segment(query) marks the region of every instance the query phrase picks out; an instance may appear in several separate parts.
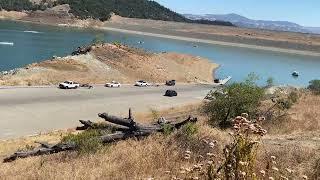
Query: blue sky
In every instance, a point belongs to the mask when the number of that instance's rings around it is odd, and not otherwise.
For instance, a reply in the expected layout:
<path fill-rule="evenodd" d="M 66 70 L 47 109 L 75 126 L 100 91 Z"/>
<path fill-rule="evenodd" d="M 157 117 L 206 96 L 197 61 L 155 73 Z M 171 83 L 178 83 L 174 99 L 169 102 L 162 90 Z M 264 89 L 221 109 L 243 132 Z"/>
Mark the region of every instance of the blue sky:
<path fill-rule="evenodd" d="M 294 22 L 302 25 L 309 26 L 313 26 L 320 27 L 320 0 L 155 0 L 165 6 L 179 13 L 206 14 L 219 14 L 234 13 L 246 16 L 253 19 L 266 20 L 282 20 Z"/>

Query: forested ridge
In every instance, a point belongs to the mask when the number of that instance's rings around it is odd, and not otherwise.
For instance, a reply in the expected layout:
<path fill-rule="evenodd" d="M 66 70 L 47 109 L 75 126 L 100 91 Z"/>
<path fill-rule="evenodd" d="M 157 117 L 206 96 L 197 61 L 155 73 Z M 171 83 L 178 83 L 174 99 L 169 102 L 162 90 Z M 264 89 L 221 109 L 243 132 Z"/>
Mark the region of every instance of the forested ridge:
<path fill-rule="evenodd" d="M 97 19 L 104 21 L 108 20 L 112 16 L 109 14 L 114 13 L 123 17 L 135 18 L 148 19 L 168 21 L 183 22 L 192 23 L 209 24 L 218 25 L 233 26 L 233 24 L 229 22 L 218 21 L 196 20 L 192 20 L 188 19 L 182 15 L 172 11 L 165 7 L 154 1 L 146 0 L 58 0 L 53 3 L 49 3 L 50 6 L 54 6 L 64 4 L 69 4 L 71 9 L 70 13 L 74 14 L 77 18 L 82 19 L 92 18 Z M 28 0 L 0 0 L 0 9 L 19 11 L 28 10 L 26 11 L 35 10 L 44 10 L 48 5 L 47 0 L 43 0 L 40 4 L 36 4 L 32 3 Z"/>

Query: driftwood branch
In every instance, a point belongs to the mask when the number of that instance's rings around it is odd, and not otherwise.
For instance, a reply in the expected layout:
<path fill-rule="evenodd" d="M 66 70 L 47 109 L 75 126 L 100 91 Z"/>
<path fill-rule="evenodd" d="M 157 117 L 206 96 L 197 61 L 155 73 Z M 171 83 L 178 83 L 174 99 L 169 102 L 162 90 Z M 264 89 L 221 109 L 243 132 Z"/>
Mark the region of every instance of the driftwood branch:
<path fill-rule="evenodd" d="M 65 144 L 61 143 L 58 144 L 45 147 L 42 147 L 42 146 L 32 150 L 28 151 L 20 151 L 16 152 L 12 155 L 8 157 L 3 160 L 4 163 L 9 162 L 15 161 L 18 158 L 24 158 L 32 156 L 38 156 L 42 155 L 58 153 L 63 151 L 74 150 L 76 149 L 76 145 L 72 143 Z"/>
<path fill-rule="evenodd" d="M 145 125 L 135 122 L 130 108 L 128 118 L 121 118 L 116 116 L 112 116 L 105 113 L 98 114 L 99 117 L 110 123 L 115 125 L 111 125 L 101 126 L 101 124 L 94 123 L 90 121 L 86 121 L 82 120 L 78 121 L 84 126 L 80 127 L 77 127 L 77 130 L 96 129 L 113 129 L 116 133 L 104 135 L 99 137 L 94 137 L 93 140 L 97 139 L 104 143 L 111 143 L 132 138 L 136 138 L 145 137 L 157 132 L 162 132 L 165 124 L 168 124 L 177 129 L 188 123 L 195 123 L 197 120 L 197 118 L 190 116 L 186 119 L 182 121 L 174 122 L 160 122 L 153 124 L 149 125 Z M 41 146 L 32 150 L 15 152 L 14 154 L 4 159 L 3 162 L 11 162 L 19 158 L 24 158 L 32 156 L 39 156 L 41 155 L 58 153 L 64 151 L 68 151 L 75 150 L 78 148 L 76 144 L 72 142 L 53 144 L 49 144 L 45 142 L 37 142 Z"/>

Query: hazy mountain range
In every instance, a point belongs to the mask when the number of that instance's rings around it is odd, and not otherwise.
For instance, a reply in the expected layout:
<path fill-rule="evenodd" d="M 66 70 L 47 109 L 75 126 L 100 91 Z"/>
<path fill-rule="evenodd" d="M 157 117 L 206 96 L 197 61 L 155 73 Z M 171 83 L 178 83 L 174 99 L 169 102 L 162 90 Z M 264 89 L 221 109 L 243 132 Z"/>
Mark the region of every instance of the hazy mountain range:
<path fill-rule="evenodd" d="M 240 15 L 236 14 L 215 15 L 215 14 L 196 15 L 190 14 L 184 14 L 184 16 L 190 19 L 196 20 L 200 20 L 201 19 L 214 21 L 217 20 L 230 22 L 239 27 L 252 28 L 265 29 L 269 30 L 284 31 L 298 32 L 305 33 L 313 33 L 320 34 L 320 27 L 305 27 L 298 24 L 286 21 L 276 21 L 260 20 L 256 20 L 250 19 Z"/>

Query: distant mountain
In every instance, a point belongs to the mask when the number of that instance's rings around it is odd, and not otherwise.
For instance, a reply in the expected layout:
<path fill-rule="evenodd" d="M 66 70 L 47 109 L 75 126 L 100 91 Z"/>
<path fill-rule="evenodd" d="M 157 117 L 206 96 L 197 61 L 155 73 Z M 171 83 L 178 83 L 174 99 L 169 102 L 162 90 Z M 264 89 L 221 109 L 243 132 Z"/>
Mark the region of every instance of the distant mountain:
<path fill-rule="evenodd" d="M 247 28 L 252 28 L 263 29 L 281 31 L 299 32 L 304 33 L 315 33 L 320 34 L 320 28 L 306 27 L 302 26 L 298 24 L 286 21 L 277 21 L 257 20 L 253 20 L 237 14 L 213 15 L 215 14 L 196 15 L 190 14 L 184 14 L 184 16 L 190 19 L 196 20 L 200 20 L 200 19 L 213 21 L 216 20 L 223 21 L 227 21 L 232 23 L 237 26 Z"/>

